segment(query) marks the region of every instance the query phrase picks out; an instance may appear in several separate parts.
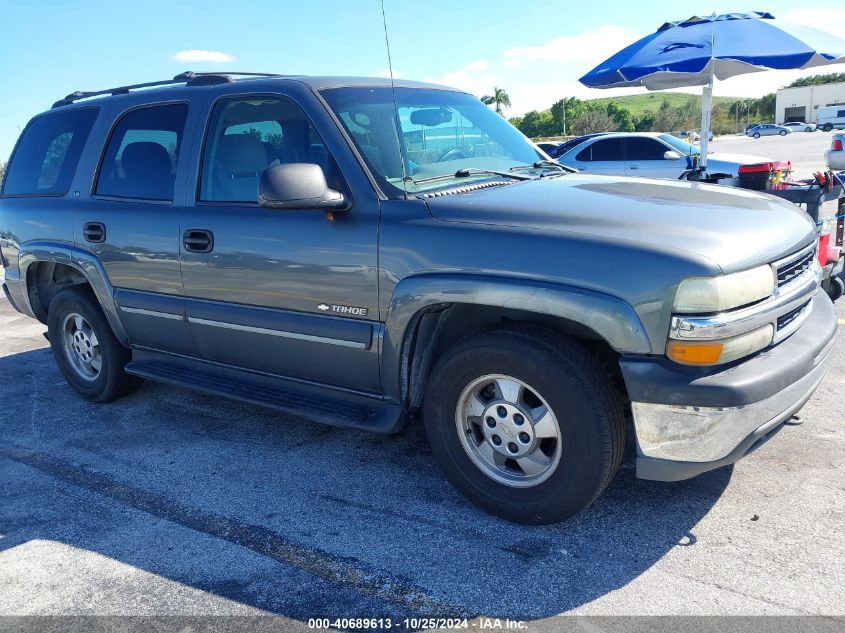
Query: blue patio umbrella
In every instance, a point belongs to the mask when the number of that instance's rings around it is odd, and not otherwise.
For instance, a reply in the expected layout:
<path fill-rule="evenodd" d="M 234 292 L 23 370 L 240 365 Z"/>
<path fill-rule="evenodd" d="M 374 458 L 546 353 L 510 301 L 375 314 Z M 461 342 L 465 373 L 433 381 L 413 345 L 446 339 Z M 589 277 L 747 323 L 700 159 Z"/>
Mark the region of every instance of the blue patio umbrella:
<path fill-rule="evenodd" d="M 770 13 L 752 12 L 694 17 L 682 21 L 665 23 L 655 32 L 626 47 L 579 79 L 587 87 L 606 88 L 641 86 L 651 90 L 704 85 L 702 96 L 701 169 L 705 169 L 710 126 L 713 81 L 742 74 L 774 69 L 780 70 L 800 69 L 845 62 L 845 41 L 821 30 L 776 20 Z"/>

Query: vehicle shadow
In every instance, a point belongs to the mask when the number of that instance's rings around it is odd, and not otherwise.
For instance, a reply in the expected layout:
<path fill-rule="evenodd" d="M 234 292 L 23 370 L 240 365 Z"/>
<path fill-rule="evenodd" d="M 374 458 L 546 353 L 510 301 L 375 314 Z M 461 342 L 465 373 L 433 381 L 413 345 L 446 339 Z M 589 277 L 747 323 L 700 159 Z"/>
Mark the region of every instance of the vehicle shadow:
<path fill-rule="evenodd" d="M 0 553 L 36 540 L 64 543 L 259 609 L 297 619 L 319 616 L 487 615 L 527 620 L 557 614 L 589 602 L 634 580 L 674 547 L 696 547 L 695 527 L 719 498 L 730 480 L 731 469 L 722 469 L 686 482 L 669 484 L 640 481 L 634 477 L 630 455 L 608 490 L 589 510 L 573 520 L 553 526 L 525 527 L 489 516 L 467 503 L 440 475 L 418 425 L 397 436 L 383 437 L 315 425 L 255 407 L 152 383 L 118 402 L 100 406 L 80 400 L 59 376 L 48 348 L 0 357 L 0 400 L 3 404 L 0 445 Z M 96 574 L 78 578 L 80 582 L 96 582 Z"/>

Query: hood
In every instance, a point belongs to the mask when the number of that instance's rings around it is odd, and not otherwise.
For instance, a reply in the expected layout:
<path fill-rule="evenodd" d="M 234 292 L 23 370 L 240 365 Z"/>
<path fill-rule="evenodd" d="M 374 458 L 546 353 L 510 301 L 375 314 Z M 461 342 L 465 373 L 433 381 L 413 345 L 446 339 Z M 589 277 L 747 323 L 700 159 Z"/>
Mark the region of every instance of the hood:
<path fill-rule="evenodd" d="M 473 223 L 592 236 L 603 243 L 620 241 L 663 252 L 692 253 L 707 258 L 727 273 L 770 262 L 799 250 L 816 239 L 815 226 L 808 216 L 796 206 L 765 194 L 723 186 L 664 180 L 586 175 L 581 173 L 521 182 L 457 194 L 426 198 L 432 216 L 444 221 Z"/>

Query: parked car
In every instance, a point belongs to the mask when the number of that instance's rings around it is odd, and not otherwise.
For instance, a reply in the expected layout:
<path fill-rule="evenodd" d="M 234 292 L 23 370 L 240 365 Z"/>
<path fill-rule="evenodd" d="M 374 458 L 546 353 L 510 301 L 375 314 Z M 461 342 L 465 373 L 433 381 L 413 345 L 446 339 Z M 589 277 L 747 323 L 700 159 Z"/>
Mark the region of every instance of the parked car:
<path fill-rule="evenodd" d="M 792 205 L 757 193 L 709 185 L 580 174 L 548 160 L 516 129 L 470 94 L 414 82 L 359 78 L 270 76 L 237 80 L 235 75 L 186 73 L 167 81 L 69 95 L 27 124 L 14 150 L 0 197 L 0 257 L 5 268 L 4 291 L 14 307 L 46 324 L 55 361 L 71 389 L 92 402 L 113 401 L 147 378 L 287 411 L 292 418 L 387 434 L 421 417 L 434 456 L 450 481 L 478 506 L 514 521 L 540 523 L 562 520 L 589 506 L 611 481 L 623 456 L 626 416 L 633 416 L 638 477 L 676 481 L 737 461 L 775 433 L 811 396 L 829 364 L 837 327 L 833 304 L 818 288 L 815 225 Z M 18 381 L 32 369 L 20 364 Z M 6 380 L 16 379 L 9 360 Z"/>
<path fill-rule="evenodd" d="M 557 157 L 561 164 L 584 171 L 609 175 L 623 175 L 658 178 L 677 179 L 692 166 L 693 161 L 700 157 L 700 148 L 668 133 L 609 133 L 583 137 L 571 141 L 566 151 Z M 729 179 L 738 176 L 740 166 L 764 162 L 768 159 L 755 156 L 715 153 L 708 153 L 708 171 L 712 174 L 720 174 Z"/>
<path fill-rule="evenodd" d="M 811 132 L 815 131 L 816 127 L 812 124 L 804 122 L 794 122 L 788 122 L 781 124 L 782 126 L 790 129 L 791 131 L 796 132 L 802 131 L 805 132 Z"/>
<path fill-rule="evenodd" d="M 845 141 L 845 134 L 839 133 L 832 136 L 830 149 L 825 152 L 825 160 L 829 170 L 838 171 L 845 170 Z"/>
<path fill-rule="evenodd" d="M 780 125 L 772 124 L 761 124 L 746 130 L 746 135 L 756 139 L 762 136 L 779 135 L 784 136 L 792 132 L 791 128 Z"/>
<path fill-rule="evenodd" d="M 816 110 L 817 128 L 826 132 L 836 129 L 845 129 L 845 105 L 821 106 Z"/>
<path fill-rule="evenodd" d="M 553 155 L 556 150 L 561 144 L 560 142 L 537 142 L 536 145 L 548 155 L 553 158 Z"/>

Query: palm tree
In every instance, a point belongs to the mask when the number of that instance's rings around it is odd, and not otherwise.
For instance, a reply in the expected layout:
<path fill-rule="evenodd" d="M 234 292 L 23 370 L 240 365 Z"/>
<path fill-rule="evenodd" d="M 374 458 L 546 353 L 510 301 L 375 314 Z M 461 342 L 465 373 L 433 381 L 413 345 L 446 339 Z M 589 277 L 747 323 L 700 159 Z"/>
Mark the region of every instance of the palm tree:
<path fill-rule="evenodd" d="M 501 88 L 495 87 L 494 88 L 493 94 L 488 96 L 482 96 L 481 101 L 486 104 L 489 105 L 495 104 L 495 111 L 499 114 L 503 116 L 503 108 L 511 108 L 511 102 L 509 96 L 505 90 Z"/>

